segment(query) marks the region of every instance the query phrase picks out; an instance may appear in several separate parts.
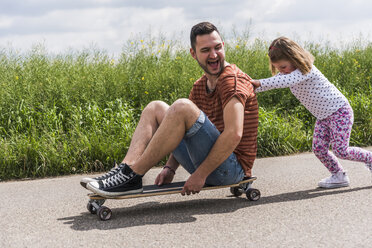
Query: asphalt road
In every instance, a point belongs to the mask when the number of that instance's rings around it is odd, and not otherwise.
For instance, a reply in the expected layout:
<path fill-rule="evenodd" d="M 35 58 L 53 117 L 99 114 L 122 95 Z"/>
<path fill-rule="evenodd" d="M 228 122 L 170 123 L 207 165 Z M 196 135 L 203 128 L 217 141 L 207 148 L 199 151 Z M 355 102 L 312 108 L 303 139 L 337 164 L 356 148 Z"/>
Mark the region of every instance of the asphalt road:
<path fill-rule="evenodd" d="M 80 186 L 79 181 L 84 175 L 37 180 L 5 182 L 0 183 L 0 247 L 146 247 L 287 247 L 372 247 L 372 175 L 361 163 L 342 161 L 344 168 L 348 171 L 351 182 L 350 187 L 328 190 L 317 188 L 317 182 L 328 175 L 327 171 L 312 153 L 307 153 L 290 156 L 258 159 L 254 167 L 254 173 L 258 178 L 253 185 L 260 190 L 262 195 L 260 201 L 252 202 L 242 197 L 238 198 L 232 197 L 228 188 L 204 191 L 197 195 L 190 196 L 172 195 L 122 200 L 109 200 L 104 204 L 113 210 L 113 218 L 108 221 L 100 221 L 97 216 L 89 213 L 86 208 L 88 191 Z M 145 177 L 145 183 L 153 183 L 159 169 L 153 169 Z M 184 170 L 177 170 L 176 180 L 186 180 L 188 176 Z M 372 151 L 372 147 L 366 148 Z"/>

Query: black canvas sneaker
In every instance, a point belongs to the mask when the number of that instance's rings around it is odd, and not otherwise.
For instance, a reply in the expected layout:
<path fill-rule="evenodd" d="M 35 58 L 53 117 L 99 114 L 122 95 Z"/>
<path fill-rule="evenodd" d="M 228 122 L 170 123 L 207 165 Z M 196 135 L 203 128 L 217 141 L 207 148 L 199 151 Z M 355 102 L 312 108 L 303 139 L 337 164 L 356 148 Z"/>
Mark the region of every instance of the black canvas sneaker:
<path fill-rule="evenodd" d="M 82 178 L 80 182 L 81 186 L 85 188 L 87 188 L 87 184 L 90 182 L 92 182 L 102 180 L 107 178 L 115 174 L 120 169 L 117 165 L 116 163 L 115 163 L 113 168 L 110 171 L 103 175 L 93 178 Z"/>
<path fill-rule="evenodd" d="M 139 193 L 143 192 L 142 181 L 142 176 L 137 174 L 131 169 L 129 165 L 125 164 L 120 164 L 118 168 L 114 174 L 104 179 L 87 183 L 87 189 L 88 189 L 97 194 L 105 197 L 120 196 L 130 194 Z"/>

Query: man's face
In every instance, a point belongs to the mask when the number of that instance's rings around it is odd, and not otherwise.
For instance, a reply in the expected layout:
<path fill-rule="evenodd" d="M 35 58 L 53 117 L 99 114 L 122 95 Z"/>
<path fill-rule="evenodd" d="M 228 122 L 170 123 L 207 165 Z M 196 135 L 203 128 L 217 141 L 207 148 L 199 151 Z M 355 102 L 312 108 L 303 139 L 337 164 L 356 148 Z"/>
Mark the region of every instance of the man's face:
<path fill-rule="evenodd" d="M 225 61 L 225 57 L 224 44 L 219 34 L 215 30 L 211 34 L 199 35 L 196 38 L 195 50 L 191 48 L 190 52 L 192 56 L 199 64 L 206 73 L 213 76 L 217 76 L 221 73 L 224 68 Z"/>

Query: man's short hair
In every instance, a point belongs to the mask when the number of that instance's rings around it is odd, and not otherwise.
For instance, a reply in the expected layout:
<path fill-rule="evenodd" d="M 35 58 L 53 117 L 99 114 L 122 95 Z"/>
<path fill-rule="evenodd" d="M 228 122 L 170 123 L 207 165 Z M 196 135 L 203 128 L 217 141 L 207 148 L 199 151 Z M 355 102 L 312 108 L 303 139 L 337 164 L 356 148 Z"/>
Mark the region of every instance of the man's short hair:
<path fill-rule="evenodd" d="M 193 26 L 191 30 L 190 37 L 191 46 L 194 51 L 195 49 L 196 41 L 196 37 L 199 35 L 209 34 L 215 31 L 220 35 L 219 31 L 218 30 L 212 23 L 208 22 L 202 22 Z"/>

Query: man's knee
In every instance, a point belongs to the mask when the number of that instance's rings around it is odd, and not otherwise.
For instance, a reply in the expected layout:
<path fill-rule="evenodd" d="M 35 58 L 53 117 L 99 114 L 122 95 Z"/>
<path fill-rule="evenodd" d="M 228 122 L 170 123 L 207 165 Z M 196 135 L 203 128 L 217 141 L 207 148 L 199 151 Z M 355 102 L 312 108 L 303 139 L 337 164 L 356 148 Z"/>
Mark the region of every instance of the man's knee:
<path fill-rule="evenodd" d="M 157 100 L 159 101 L 153 101 L 148 104 L 143 110 L 141 116 L 141 117 L 146 118 L 151 117 L 149 118 L 154 118 L 160 123 L 164 116 L 166 112 L 169 108 L 169 105 L 162 101 Z"/>
<path fill-rule="evenodd" d="M 172 115 L 177 118 L 181 119 L 185 122 L 186 126 L 187 129 L 191 127 L 195 122 L 198 118 L 200 114 L 200 110 L 199 109 L 191 100 L 187 99 L 178 99 L 171 105 L 169 109 L 168 114 Z"/>
<path fill-rule="evenodd" d="M 149 103 L 148 104 L 145 108 L 146 109 L 156 109 L 167 108 L 169 107 L 165 102 L 158 100 L 154 101 L 152 101 Z"/>
<path fill-rule="evenodd" d="M 163 112 L 165 113 L 169 107 L 165 102 L 157 100 L 158 101 L 153 101 L 148 104 L 144 109 L 142 112 L 146 112 L 148 111 L 152 113 L 156 112 L 157 111 Z"/>
<path fill-rule="evenodd" d="M 198 108 L 197 107 L 191 100 L 184 98 L 183 98 L 175 101 L 171 106 L 172 110 L 177 112 L 180 113 L 190 113 L 190 111 L 198 112 Z"/>

